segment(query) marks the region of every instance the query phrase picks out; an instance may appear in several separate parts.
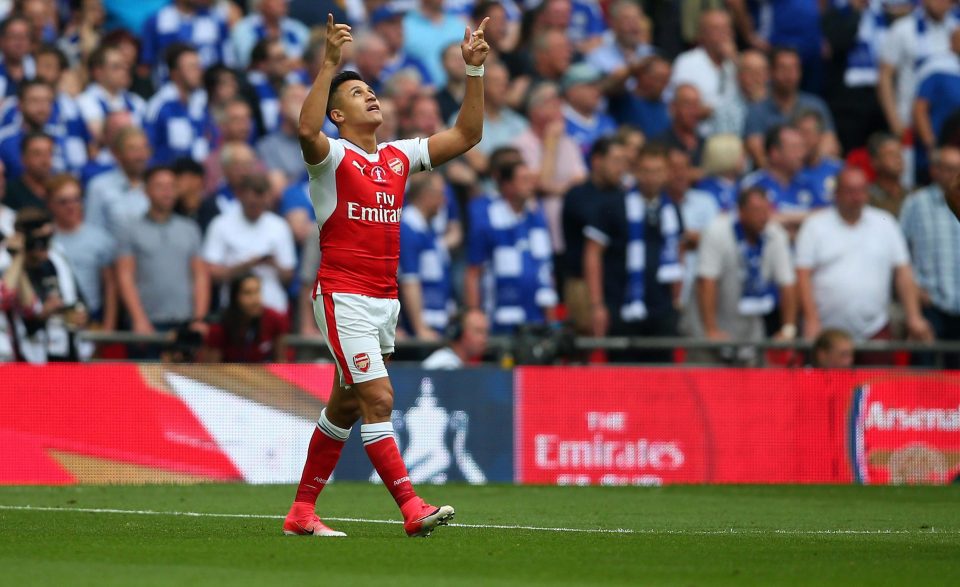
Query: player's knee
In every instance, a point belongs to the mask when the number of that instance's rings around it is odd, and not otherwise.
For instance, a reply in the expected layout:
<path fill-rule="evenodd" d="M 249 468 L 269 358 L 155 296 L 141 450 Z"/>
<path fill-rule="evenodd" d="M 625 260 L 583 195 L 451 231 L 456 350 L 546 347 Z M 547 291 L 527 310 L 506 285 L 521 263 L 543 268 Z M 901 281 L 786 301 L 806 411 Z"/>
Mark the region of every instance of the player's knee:
<path fill-rule="evenodd" d="M 392 389 L 387 385 L 383 386 L 376 386 L 371 389 L 361 397 L 361 409 L 365 422 L 389 421 L 393 408 L 393 398 Z"/>

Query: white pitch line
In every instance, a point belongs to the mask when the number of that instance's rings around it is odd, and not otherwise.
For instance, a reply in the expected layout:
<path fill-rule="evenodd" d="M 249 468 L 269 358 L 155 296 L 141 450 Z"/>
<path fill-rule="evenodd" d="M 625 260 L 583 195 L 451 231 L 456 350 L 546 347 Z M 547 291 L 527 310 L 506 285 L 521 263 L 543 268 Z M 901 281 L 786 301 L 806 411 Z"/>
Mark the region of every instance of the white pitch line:
<path fill-rule="evenodd" d="M 960 530 L 931 528 L 919 530 L 895 529 L 862 530 L 850 529 L 766 529 L 732 528 L 711 530 L 659 529 L 607 529 L 599 528 L 595 529 L 489 524 L 476 524 L 450 523 L 451 527 L 482 529 L 520 530 L 567 533 L 630 534 L 657 535 L 894 535 L 935 534 L 960 535 Z M 104 508 L 83 508 L 19 505 L 0 505 L 0 510 L 139 515 L 158 516 L 202 517 L 281 520 L 284 516 L 265 514 L 244 514 L 175 511 L 131 510 Z M 375 524 L 403 524 L 398 520 L 390 520 L 340 517 L 325 517 L 324 520 L 331 521 Z"/>
<path fill-rule="evenodd" d="M 160 516 L 203 517 L 254 519 L 284 519 L 285 516 L 262 514 L 244 514 L 168 511 L 140 510 L 129 510 L 106 508 L 69 508 L 65 507 L 0 505 L 1 510 L 85 513 L 118 514 Z M 447 526 L 465 528 L 523 530 L 553 532 L 629 534 L 635 532 L 629 529 L 606 529 L 558 528 L 512 525 L 493 525 L 452 523 Z M 331 521 L 376 524 L 403 524 L 398 520 L 392 520 L 334 517 L 323 516 L 324 521 Z"/>

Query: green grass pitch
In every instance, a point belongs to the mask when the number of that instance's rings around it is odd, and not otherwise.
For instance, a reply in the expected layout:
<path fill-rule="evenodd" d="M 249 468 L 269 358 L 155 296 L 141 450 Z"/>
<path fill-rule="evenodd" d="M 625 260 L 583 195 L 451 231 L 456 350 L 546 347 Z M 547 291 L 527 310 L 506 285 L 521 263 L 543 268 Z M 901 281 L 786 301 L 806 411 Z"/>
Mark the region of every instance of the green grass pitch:
<path fill-rule="evenodd" d="M 467 486 L 421 487 L 421 494 L 433 503 L 450 503 L 457 508 L 456 522 L 465 526 L 441 528 L 429 539 L 407 539 L 398 524 L 370 522 L 398 518 L 393 503 L 382 486 L 335 482 L 323 492 L 319 509 L 325 517 L 367 519 L 329 524 L 350 534 L 345 540 L 282 536 L 280 527 L 294 487 L 229 485 L 149 486 L 0 487 L 0 585 L 434 585 L 585 585 L 956 585 L 960 578 L 960 487 L 914 487 L 680 486 L 653 488 Z M 575 532 L 534 529 L 478 527 L 496 525 L 578 529 L 625 529 L 622 533 Z M 239 514 L 249 517 L 183 516 L 168 512 Z M 164 514 L 119 513 L 87 510 L 147 510 Z M 12 509 L 25 506 L 60 510 Z"/>

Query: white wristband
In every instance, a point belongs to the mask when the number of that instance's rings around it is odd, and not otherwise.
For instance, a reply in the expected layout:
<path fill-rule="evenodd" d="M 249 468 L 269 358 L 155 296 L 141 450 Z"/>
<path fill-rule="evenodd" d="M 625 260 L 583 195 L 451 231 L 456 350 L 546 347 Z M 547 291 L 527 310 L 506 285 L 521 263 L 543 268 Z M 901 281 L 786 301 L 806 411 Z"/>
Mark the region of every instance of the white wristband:
<path fill-rule="evenodd" d="M 466 75 L 473 77 L 484 77 L 484 65 L 477 66 L 466 64 L 465 67 Z"/>

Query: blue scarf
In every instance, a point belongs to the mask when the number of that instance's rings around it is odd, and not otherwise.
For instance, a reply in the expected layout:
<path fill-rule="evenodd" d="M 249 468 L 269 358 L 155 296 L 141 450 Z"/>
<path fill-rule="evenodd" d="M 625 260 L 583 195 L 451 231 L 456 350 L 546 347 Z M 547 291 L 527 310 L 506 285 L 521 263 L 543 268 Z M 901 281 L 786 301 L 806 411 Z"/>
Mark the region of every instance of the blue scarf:
<path fill-rule="evenodd" d="M 855 43 L 847 58 L 847 66 L 844 76 L 845 84 L 851 87 L 874 86 L 878 80 L 877 50 L 882 43 L 889 27 L 887 18 L 881 7 L 873 3 L 861 13 Z"/>
<path fill-rule="evenodd" d="M 627 277 L 623 305 L 621 309 L 621 318 L 626 322 L 645 320 L 648 314 L 645 302 L 646 243 L 645 238 L 647 205 L 640 193 L 632 192 L 625 199 L 628 236 L 626 256 L 626 265 Z M 659 225 L 664 242 L 660 252 L 657 280 L 662 283 L 678 281 L 682 276 L 683 268 L 680 262 L 680 252 L 681 224 L 676 206 L 665 196 L 661 196 L 658 203 Z"/>
<path fill-rule="evenodd" d="M 738 249 L 743 261 L 745 268 L 741 299 L 738 304 L 738 312 L 744 316 L 761 316 L 770 313 L 774 308 L 776 304 L 777 291 L 775 286 L 764 278 L 762 268 L 765 238 L 763 234 L 759 235 L 755 244 L 751 245 L 746 239 L 742 225 L 739 221 L 735 221 L 733 227 Z"/>

